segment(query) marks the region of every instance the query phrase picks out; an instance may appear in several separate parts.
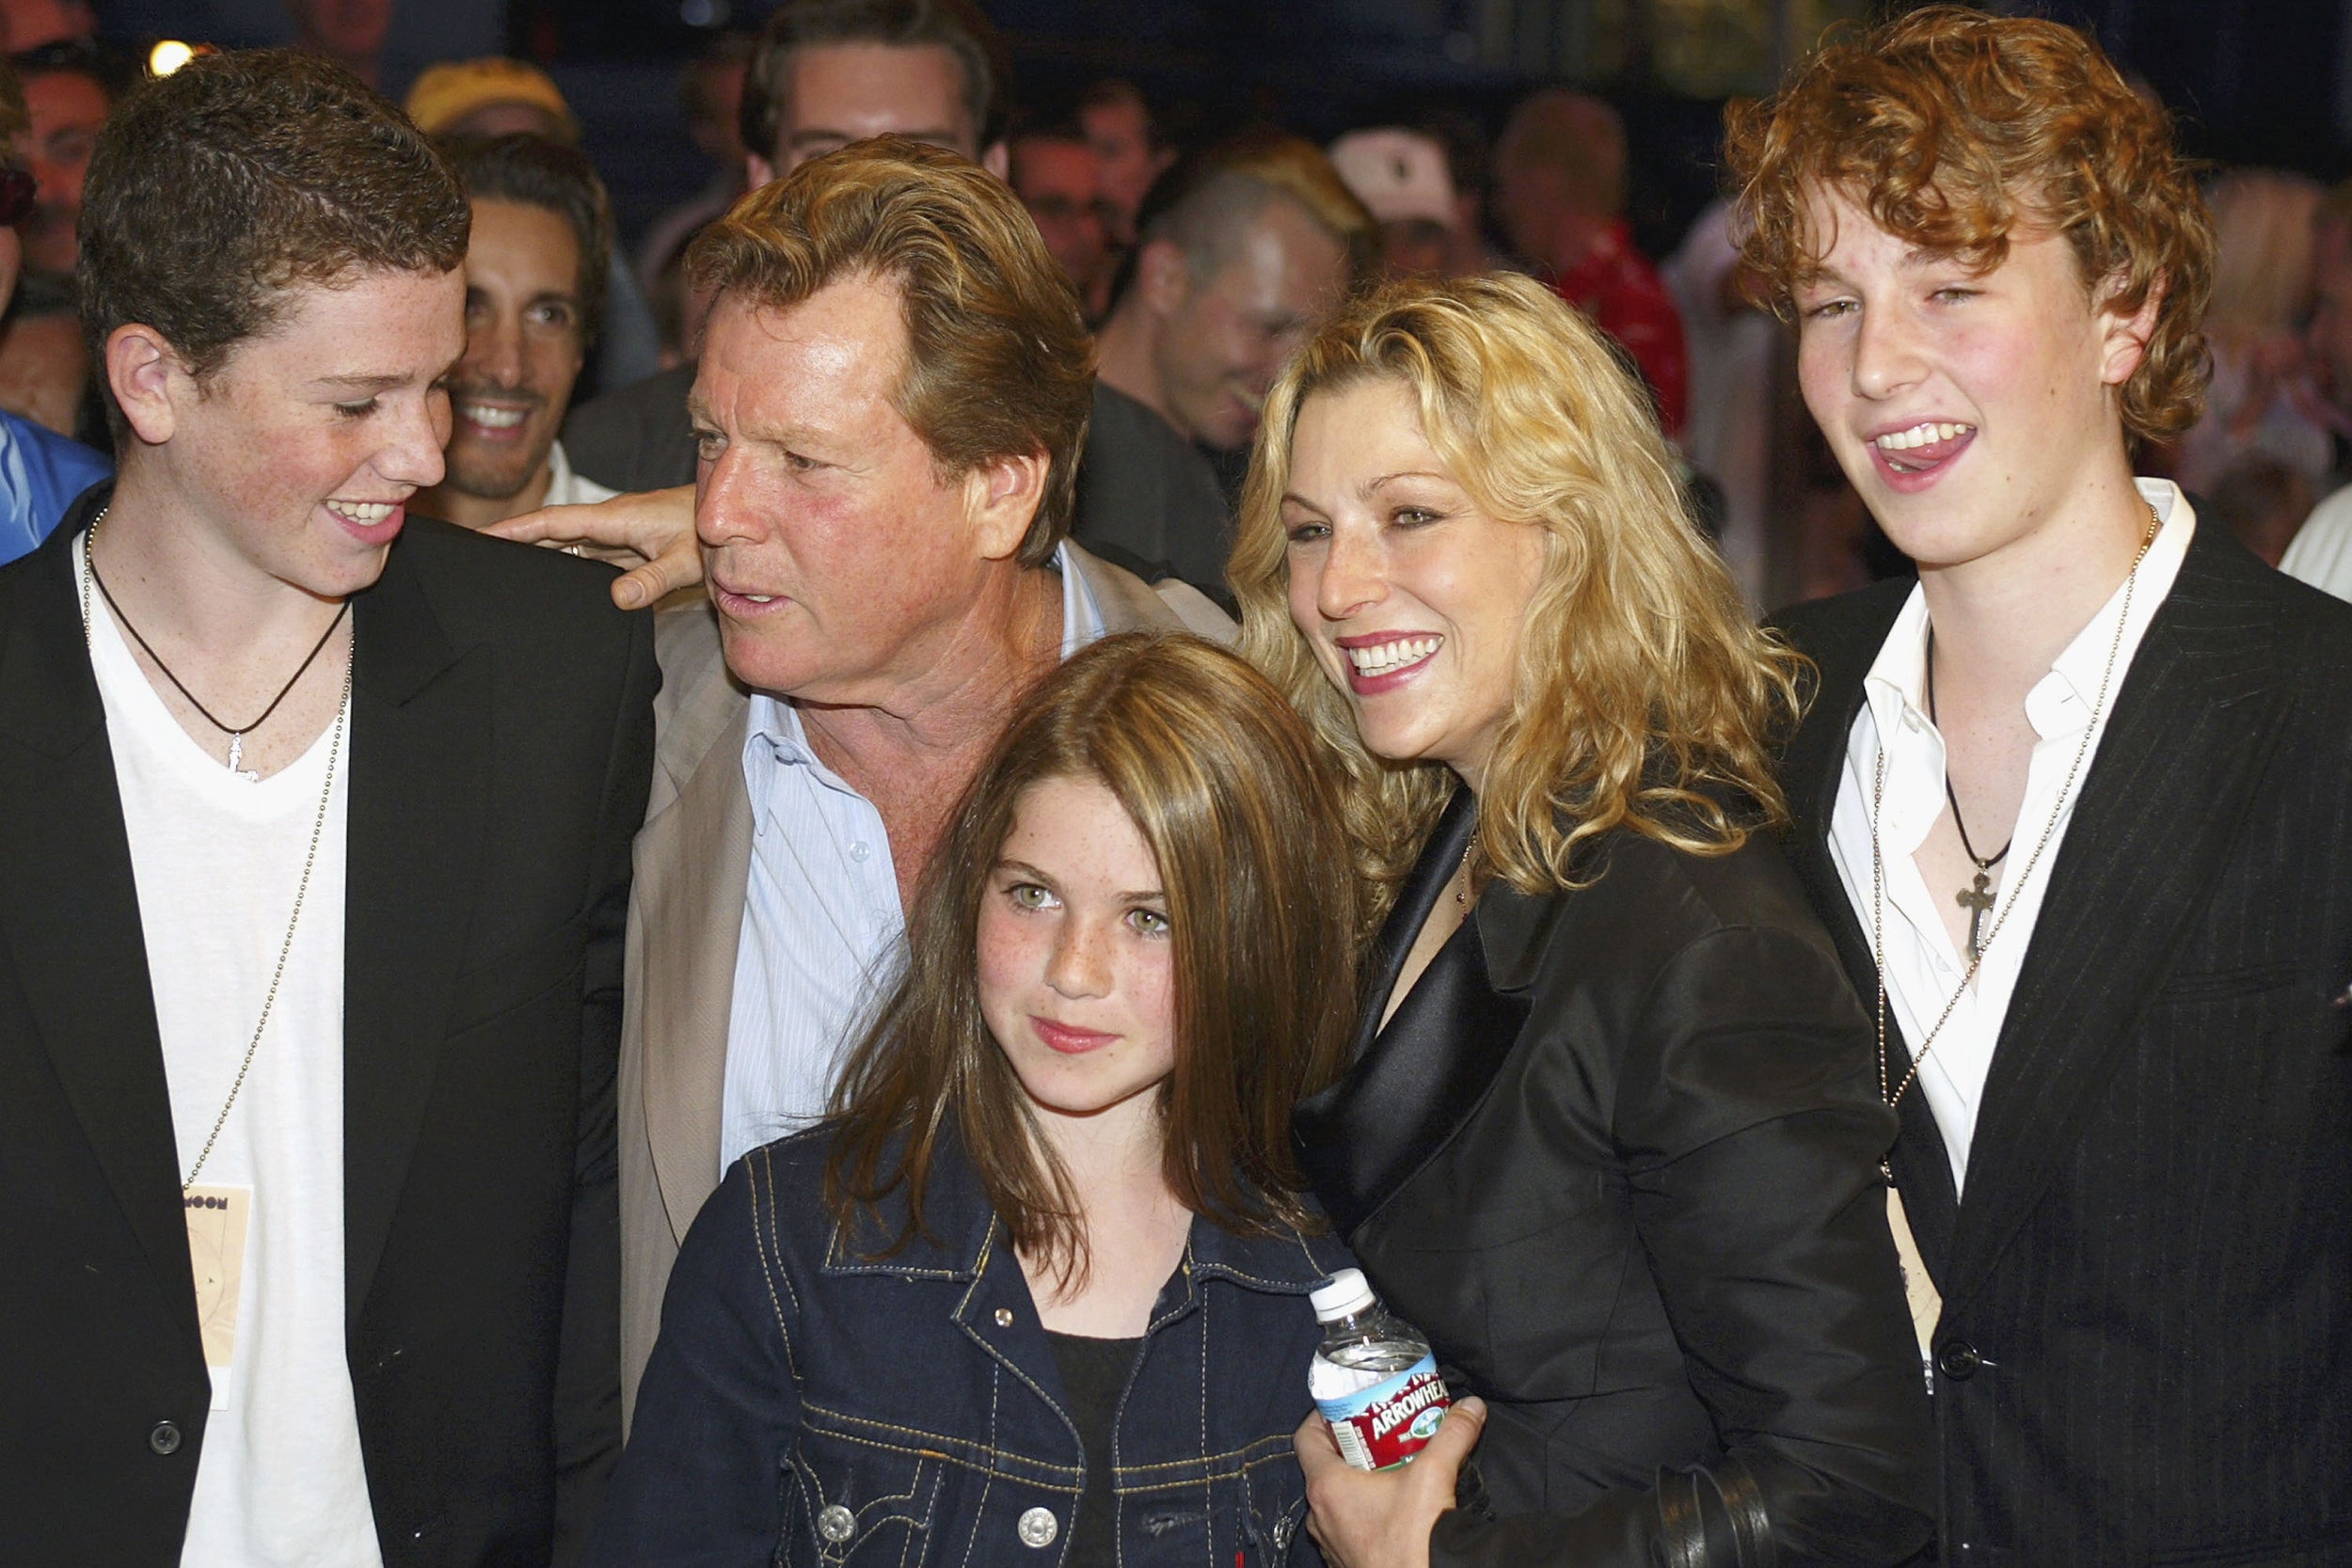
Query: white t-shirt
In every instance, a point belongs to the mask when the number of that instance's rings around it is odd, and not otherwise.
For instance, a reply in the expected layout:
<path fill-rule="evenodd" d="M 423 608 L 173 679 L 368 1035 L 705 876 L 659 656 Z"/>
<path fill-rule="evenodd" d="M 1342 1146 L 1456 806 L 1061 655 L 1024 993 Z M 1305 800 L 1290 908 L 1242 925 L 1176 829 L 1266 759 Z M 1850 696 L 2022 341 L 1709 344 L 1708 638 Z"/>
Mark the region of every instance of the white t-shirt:
<path fill-rule="evenodd" d="M 182 1559 L 184 1568 L 381 1568 L 346 1360 L 343 1214 L 343 1003 L 349 734 L 346 726 L 316 857 L 269 1023 L 197 1184 L 251 1191 L 231 1370 L 215 1380 Z M 127 830 L 183 1180 L 228 1101 L 279 958 L 325 785 L 334 725 L 293 767 L 257 784 L 231 773 L 182 730 L 137 666 L 101 597 L 91 594 L 91 645 Z"/>

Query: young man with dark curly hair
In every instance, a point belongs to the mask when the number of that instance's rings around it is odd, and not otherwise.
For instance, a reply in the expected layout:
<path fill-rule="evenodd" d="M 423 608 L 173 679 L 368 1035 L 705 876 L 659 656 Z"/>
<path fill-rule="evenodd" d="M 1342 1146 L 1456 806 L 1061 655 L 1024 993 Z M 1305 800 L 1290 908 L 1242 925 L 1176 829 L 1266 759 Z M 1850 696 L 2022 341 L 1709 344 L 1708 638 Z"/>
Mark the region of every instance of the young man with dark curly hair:
<path fill-rule="evenodd" d="M 2133 447 L 2185 429 L 2201 406 L 2213 234 L 2168 120 L 2077 31 L 1937 6 L 1826 47 L 1777 99 L 1734 119 L 1731 151 L 1756 227 L 1747 253 L 1798 323 L 1802 388 L 1832 451 L 1919 578 L 1796 609 L 1781 624 L 1820 676 L 1808 717 L 1784 756 L 1797 862 L 1883 1031 L 1883 1090 L 1901 1114 L 1890 1181 L 1940 1433 L 1940 1548 L 1945 1563 L 2352 1563 L 2352 610 L 2264 567 L 2167 483 L 2133 477 Z"/>
<path fill-rule="evenodd" d="M 398 111 L 335 65 L 290 53 L 209 55 L 130 96 L 100 136 L 82 213 L 81 304 L 118 436 L 119 482 L 90 489 L 41 547 L 0 573 L 0 1341 L 20 1354 L 0 1418 L 0 1562 L 481 1565 L 569 1560 L 619 1442 L 617 1209 L 613 1101 L 629 850 L 651 773 L 652 628 L 612 609 L 606 569 L 406 515 L 410 497 L 441 478 L 451 368 L 464 351 L 468 199 L 446 165 Z"/>

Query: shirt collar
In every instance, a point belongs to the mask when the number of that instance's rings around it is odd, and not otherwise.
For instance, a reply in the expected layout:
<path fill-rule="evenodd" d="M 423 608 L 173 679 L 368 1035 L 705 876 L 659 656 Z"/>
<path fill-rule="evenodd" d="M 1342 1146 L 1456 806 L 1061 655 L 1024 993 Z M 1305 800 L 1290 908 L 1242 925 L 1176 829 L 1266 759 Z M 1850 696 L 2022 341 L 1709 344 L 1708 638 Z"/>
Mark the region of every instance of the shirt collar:
<path fill-rule="evenodd" d="M 1092 588 L 1073 559 L 1067 541 L 1057 546 L 1052 567 L 1060 575 L 1063 590 L 1062 638 L 1061 656 L 1064 660 L 1106 634 L 1106 623 Z"/>
<path fill-rule="evenodd" d="M 2080 732 L 2102 704 L 2104 681 L 2106 705 L 2111 708 L 2117 676 L 2127 667 L 2148 626 L 2167 596 L 2185 558 L 2194 527 L 2193 512 L 2182 492 L 2169 480 L 2138 480 L 2136 486 L 2161 521 L 2155 536 L 2132 578 L 2120 585 L 2072 642 L 2054 660 L 2051 673 L 2027 693 L 2026 714 L 2041 737 Z M 2130 596 L 2128 622 L 2124 618 L 2126 592 Z"/>
<path fill-rule="evenodd" d="M 2026 714 L 2041 738 L 2076 732 L 2090 722 L 2113 648 L 2116 672 L 2122 672 L 2177 577 L 2194 530 L 2194 513 L 2185 497 L 2171 481 L 2141 478 L 2135 486 L 2162 520 L 2156 537 L 2130 583 L 2130 617 L 2118 633 L 2127 585 L 2121 583 L 2027 694 Z M 1894 735 L 1909 717 L 1925 723 L 1925 680 L 1929 617 L 1922 589 L 1915 585 L 1865 678 L 1865 696 L 1880 735 Z"/>

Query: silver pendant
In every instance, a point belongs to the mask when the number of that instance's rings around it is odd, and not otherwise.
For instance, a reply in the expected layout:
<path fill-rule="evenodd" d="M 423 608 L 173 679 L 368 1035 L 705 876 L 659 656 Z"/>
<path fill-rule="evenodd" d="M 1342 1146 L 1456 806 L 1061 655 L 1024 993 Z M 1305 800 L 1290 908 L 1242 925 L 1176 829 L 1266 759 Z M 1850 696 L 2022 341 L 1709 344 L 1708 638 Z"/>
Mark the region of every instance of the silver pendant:
<path fill-rule="evenodd" d="M 1975 874 L 1971 887 L 1956 895 L 1956 903 L 1969 911 L 1969 930 L 1966 943 L 1967 957 L 1972 964 L 1981 961 L 1984 921 L 1994 908 L 1995 900 L 1990 887 L 1989 871 L 1979 869 Z"/>
<path fill-rule="evenodd" d="M 241 768 L 243 737 L 242 733 L 234 733 L 231 736 L 227 761 L 227 766 L 229 769 L 249 783 L 259 783 L 260 777 L 258 770 L 245 770 Z"/>

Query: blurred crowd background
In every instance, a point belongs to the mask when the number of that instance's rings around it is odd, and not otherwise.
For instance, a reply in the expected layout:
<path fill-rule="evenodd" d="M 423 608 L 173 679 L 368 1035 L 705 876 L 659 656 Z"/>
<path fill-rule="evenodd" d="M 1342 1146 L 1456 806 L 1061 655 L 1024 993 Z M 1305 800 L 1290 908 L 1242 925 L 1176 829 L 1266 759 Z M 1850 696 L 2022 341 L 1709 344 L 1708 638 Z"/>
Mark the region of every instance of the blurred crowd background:
<path fill-rule="evenodd" d="M 1690 462 L 1699 507 L 1753 604 L 1767 609 L 1901 569 L 1823 451 L 1795 394 L 1789 337 L 1748 297 L 1718 180 L 1722 113 L 1728 100 L 1763 93 L 1830 26 L 1899 8 L 1850 0 L 981 0 L 1009 66 L 1012 180 L 1093 314 L 1103 311 L 1146 187 L 1181 152 L 1254 127 L 1280 127 L 1322 144 L 1381 225 L 1386 266 L 1463 271 L 1512 265 L 1546 277 L 1623 341 Z M 744 152 L 735 115 L 751 43 L 773 5 L 741 0 L 0 0 L 0 28 L 27 90 L 35 206 L 23 226 L 26 273 L 0 327 L 0 406 L 103 446 L 70 284 L 81 171 L 111 99 L 194 48 L 296 43 L 338 57 L 439 130 L 536 130 L 580 146 L 609 186 L 618 242 L 602 340 L 574 402 L 692 359 L 695 313 L 675 265 L 688 239 L 744 188 Z M 2212 322 L 2217 376 L 2205 423 L 2140 467 L 2172 475 L 2274 562 L 2307 515 L 2352 475 L 2352 187 L 2333 184 L 2352 168 L 2352 0 L 2105 0 L 2014 7 L 2084 25 L 2181 119 L 2185 145 L 2209 163 L 2222 259 Z M 1229 486 L 1238 470 L 1231 450 L 1213 453 Z"/>

